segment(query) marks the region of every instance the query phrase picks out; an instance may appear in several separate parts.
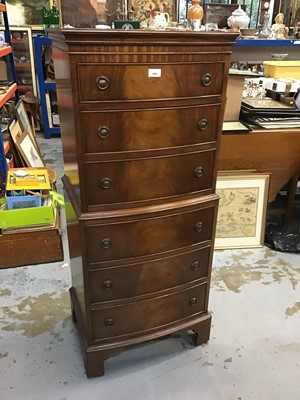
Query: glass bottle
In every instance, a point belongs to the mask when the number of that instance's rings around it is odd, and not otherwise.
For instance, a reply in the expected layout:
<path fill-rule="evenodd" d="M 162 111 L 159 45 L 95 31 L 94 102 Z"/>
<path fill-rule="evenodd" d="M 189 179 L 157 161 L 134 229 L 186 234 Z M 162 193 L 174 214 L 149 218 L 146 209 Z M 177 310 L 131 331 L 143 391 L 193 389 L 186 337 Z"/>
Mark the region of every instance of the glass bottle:
<path fill-rule="evenodd" d="M 59 11 L 57 6 L 55 5 L 53 5 L 50 14 L 50 27 L 53 28 L 58 28 L 59 26 Z"/>
<path fill-rule="evenodd" d="M 269 28 L 270 14 L 267 12 L 265 12 L 264 17 L 263 23 L 263 27 L 260 29 L 259 34 L 258 33 L 259 38 L 269 38 L 271 35 L 271 29 Z"/>
<path fill-rule="evenodd" d="M 41 15 L 42 19 L 42 25 L 44 30 L 50 26 L 50 12 L 46 7 L 42 7 Z"/>
<path fill-rule="evenodd" d="M 200 5 L 200 0 L 192 0 L 192 5 L 188 10 L 188 19 L 189 25 L 192 30 L 200 30 L 201 28 L 201 23 L 203 18 L 204 12 L 203 14 L 203 9 Z"/>

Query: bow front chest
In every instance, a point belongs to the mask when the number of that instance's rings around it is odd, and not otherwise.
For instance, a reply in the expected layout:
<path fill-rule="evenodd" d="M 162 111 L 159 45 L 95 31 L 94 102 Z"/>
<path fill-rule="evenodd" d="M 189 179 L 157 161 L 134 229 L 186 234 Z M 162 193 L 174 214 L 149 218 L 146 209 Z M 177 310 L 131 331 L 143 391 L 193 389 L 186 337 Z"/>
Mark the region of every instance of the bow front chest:
<path fill-rule="evenodd" d="M 160 337 L 180 330 L 193 331 L 196 345 L 209 340 L 211 317 L 208 308 L 209 290 L 218 200 L 215 193 L 216 167 L 221 130 L 231 50 L 236 34 L 212 32 L 170 32 L 137 30 L 131 31 L 113 30 L 109 31 L 69 29 L 49 32 L 52 37 L 64 159 L 64 187 L 66 195 L 66 209 L 72 281 L 70 292 L 74 318 L 77 322 L 82 344 L 87 377 L 104 374 L 104 359 L 128 346 Z"/>

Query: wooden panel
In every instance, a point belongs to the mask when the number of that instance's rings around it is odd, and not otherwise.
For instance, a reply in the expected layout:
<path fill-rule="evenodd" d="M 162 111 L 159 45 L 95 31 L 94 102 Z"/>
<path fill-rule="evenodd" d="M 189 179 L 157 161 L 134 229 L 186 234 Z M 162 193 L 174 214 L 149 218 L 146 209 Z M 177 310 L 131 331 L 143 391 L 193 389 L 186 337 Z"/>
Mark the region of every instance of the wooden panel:
<path fill-rule="evenodd" d="M 235 134 L 222 135 L 221 143 L 220 156 L 218 164 L 218 170 L 240 170 L 254 169 L 258 172 L 271 173 L 270 181 L 269 202 L 274 201 L 279 190 L 296 174 L 300 167 L 300 129 L 295 129 L 291 130 L 283 129 L 282 130 L 254 131 L 248 134 L 237 135 Z"/>
<path fill-rule="evenodd" d="M 168 295 L 156 297 L 148 300 L 131 303 L 109 308 L 102 308 L 98 310 L 92 311 L 92 326 L 93 336 L 95 340 L 100 339 L 109 338 L 136 332 L 146 332 L 151 329 L 158 328 L 198 313 L 205 311 L 205 301 L 207 285 L 203 285 L 193 287 L 189 289 Z M 197 302 L 194 305 L 193 300 Z"/>
<path fill-rule="evenodd" d="M 81 112 L 81 130 L 84 143 L 84 149 L 86 153 L 114 152 L 164 148 L 216 141 L 218 128 L 218 115 L 220 111 L 220 105 L 206 105 L 202 106 L 151 109 L 151 110 L 133 110 L 120 111 L 108 110 L 96 112 Z"/>
<path fill-rule="evenodd" d="M 169 257 L 163 257 L 147 262 L 136 263 L 129 265 L 90 271 L 89 276 L 89 281 L 91 301 L 93 303 L 125 298 L 152 293 L 184 284 L 207 276 L 209 266 L 211 247 L 210 246 Z"/>
<path fill-rule="evenodd" d="M 100 221 L 94 221 L 95 225 L 86 227 L 86 236 L 87 256 L 89 263 L 93 263 L 110 260 L 120 260 L 135 257 L 159 253 L 189 246 L 208 240 L 212 239 L 212 234 L 214 227 L 215 206 L 188 212 L 175 213 L 168 215 L 151 217 L 142 220 L 136 219 L 122 223 L 108 224 L 100 225 Z M 110 241 L 111 245 L 106 248 L 103 241 L 107 237 Z M 199 232 L 196 231 L 196 224 L 201 223 L 201 228 Z"/>
<path fill-rule="evenodd" d="M 212 191 L 212 180 L 215 151 L 206 151 L 188 154 L 180 154 L 164 157 L 156 157 L 145 159 L 141 159 L 110 161 L 95 163 L 85 163 L 85 169 L 88 205 L 93 205 L 119 203 L 171 197 L 204 190 L 208 190 Z M 109 178 L 112 185 L 108 188 L 102 188 L 104 178 Z M 198 171 L 202 175 L 198 177 L 196 175 Z M 196 168 L 202 168 L 201 171 Z"/>
<path fill-rule="evenodd" d="M 78 70 L 79 94 L 81 102 L 127 100 L 136 100 L 143 101 L 153 99 L 169 99 L 204 96 L 222 93 L 222 81 L 217 77 L 224 73 L 224 63 L 179 64 L 173 65 L 152 64 L 144 65 L 105 65 L 100 64 L 78 64 L 77 68 Z M 104 90 L 100 90 L 97 86 L 96 82 L 97 78 L 102 76 L 106 77 L 108 81 L 108 87 Z M 149 77 L 150 69 L 156 69 L 160 71 L 160 77 Z M 207 73 L 211 78 L 211 83 L 205 85 L 202 81 Z M 187 76 L 187 80 L 182 78 Z"/>

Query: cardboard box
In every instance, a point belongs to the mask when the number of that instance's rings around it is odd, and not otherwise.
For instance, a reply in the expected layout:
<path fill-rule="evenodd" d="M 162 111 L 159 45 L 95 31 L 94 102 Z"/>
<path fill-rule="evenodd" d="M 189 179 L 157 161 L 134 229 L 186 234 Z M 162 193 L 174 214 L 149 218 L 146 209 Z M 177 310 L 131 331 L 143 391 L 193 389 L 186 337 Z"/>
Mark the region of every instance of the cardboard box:
<path fill-rule="evenodd" d="M 229 75 L 228 80 L 227 92 L 226 97 L 226 104 L 224 117 L 224 121 L 230 121 L 239 120 L 239 117 L 241 106 L 243 91 L 244 86 L 245 76 L 239 75 Z"/>

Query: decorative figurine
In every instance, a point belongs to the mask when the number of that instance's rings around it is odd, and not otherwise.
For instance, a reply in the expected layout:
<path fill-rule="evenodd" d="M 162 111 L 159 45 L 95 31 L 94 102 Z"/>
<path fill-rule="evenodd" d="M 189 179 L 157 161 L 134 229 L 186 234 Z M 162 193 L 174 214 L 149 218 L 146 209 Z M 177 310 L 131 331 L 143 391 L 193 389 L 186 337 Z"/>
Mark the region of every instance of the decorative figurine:
<path fill-rule="evenodd" d="M 276 38 L 285 38 L 288 34 L 288 29 L 283 22 L 284 22 L 284 14 L 282 13 L 278 13 L 275 18 L 275 22 L 272 26 L 272 36 Z"/>

